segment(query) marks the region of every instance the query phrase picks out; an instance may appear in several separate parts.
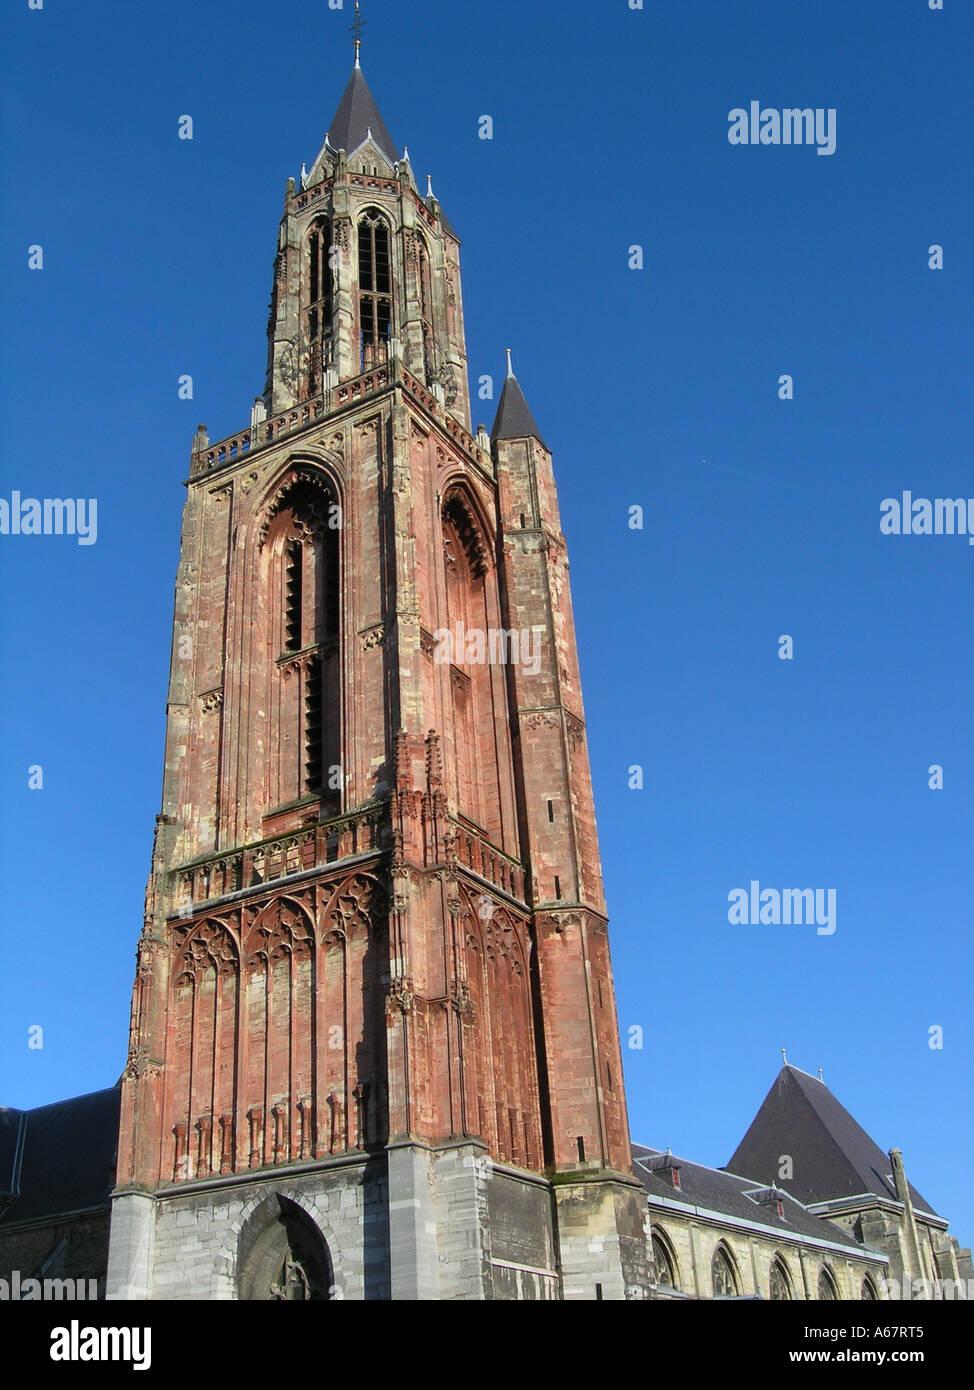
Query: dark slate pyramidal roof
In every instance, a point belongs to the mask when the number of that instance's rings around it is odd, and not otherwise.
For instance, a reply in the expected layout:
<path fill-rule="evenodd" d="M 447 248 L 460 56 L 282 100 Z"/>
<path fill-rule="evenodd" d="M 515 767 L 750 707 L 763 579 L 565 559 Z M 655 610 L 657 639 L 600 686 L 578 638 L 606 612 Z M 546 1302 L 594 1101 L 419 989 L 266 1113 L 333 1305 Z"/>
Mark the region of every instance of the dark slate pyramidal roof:
<path fill-rule="evenodd" d="M 547 447 L 512 369 L 508 351 L 508 372 L 491 435 L 491 441 L 535 437 L 546 449 Z"/>
<path fill-rule="evenodd" d="M 344 149 L 349 155 L 366 140 L 370 131 L 374 141 L 393 164 L 398 158 L 398 153 L 360 67 L 356 65 L 328 131 L 328 139 L 333 150 Z"/>
<path fill-rule="evenodd" d="M 870 1193 L 888 1200 L 897 1201 L 889 1158 L 820 1080 L 790 1065 L 784 1066 L 727 1166 L 733 1172 L 747 1172 L 767 1182 L 778 1182 L 806 1206 Z M 781 1155 L 792 1156 L 794 1177 L 788 1180 L 778 1177 Z M 929 1204 L 910 1184 L 910 1196 L 915 1208 L 936 1215 Z"/>

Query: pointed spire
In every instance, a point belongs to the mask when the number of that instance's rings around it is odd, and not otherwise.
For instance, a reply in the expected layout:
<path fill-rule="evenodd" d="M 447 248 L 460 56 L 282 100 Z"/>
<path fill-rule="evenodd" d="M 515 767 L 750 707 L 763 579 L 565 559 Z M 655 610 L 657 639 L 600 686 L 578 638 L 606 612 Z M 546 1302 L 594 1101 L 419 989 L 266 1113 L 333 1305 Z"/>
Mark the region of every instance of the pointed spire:
<path fill-rule="evenodd" d="M 336 113 L 329 127 L 329 139 L 333 150 L 344 149 L 349 156 L 370 137 L 393 165 L 397 160 L 397 147 L 388 131 L 360 67 L 356 66 L 348 83 Z"/>
<path fill-rule="evenodd" d="M 534 437 L 546 448 L 545 443 L 513 370 L 511 358 L 511 350 L 507 348 L 507 375 L 491 436 L 491 441 Z"/>

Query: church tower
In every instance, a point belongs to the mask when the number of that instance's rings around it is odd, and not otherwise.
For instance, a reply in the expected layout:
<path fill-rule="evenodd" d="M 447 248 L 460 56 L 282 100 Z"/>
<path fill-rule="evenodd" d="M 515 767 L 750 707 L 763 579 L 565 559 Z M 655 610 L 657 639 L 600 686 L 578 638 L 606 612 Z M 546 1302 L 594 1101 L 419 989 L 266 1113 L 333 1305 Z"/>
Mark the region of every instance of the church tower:
<path fill-rule="evenodd" d="M 112 1221 L 109 1298 L 617 1299 L 641 1297 L 646 1281 L 645 1201 L 633 1174 L 568 574 L 551 458 L 510 366 L 492 434 L 471 432 L 458 239 L 431 190 L 423 191 L 384 123 L 358 63 L 314 163 L 287 187 L 274 262 L 265 388 L 244 430 L 213 444 L 200 425 L 193 443 L 176 588 L 163 795 L 138 954 Z"/>

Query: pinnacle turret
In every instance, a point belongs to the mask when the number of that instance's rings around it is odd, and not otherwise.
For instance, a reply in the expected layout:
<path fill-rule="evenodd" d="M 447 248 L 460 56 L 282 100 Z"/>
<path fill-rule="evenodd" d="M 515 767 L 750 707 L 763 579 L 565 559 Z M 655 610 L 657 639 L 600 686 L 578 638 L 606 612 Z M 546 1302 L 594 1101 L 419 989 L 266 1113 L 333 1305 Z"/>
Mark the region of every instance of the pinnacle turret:
<path fill-rule="evenodd" d="M 547 448 L 512 367 L 510 349 L 507 353 L 507 376 L 491 435 L 491 441 L 534 437 Z"/>

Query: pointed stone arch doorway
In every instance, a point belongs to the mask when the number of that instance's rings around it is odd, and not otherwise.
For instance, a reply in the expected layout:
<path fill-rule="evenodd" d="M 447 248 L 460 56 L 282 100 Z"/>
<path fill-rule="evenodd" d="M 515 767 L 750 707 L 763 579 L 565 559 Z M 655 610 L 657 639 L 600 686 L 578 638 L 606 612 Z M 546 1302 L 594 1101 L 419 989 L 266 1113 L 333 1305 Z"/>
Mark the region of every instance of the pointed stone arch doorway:
<path fill-rule="evenodd" d="M 242 1234 L 237 1295 L 241 1301 L 326 1301 L 333 1297 L 334 1282 L 331 1257 L 326 1242 L 309 1216 L 293 1201 L 277 1193 L 261 1207 Z"/>

